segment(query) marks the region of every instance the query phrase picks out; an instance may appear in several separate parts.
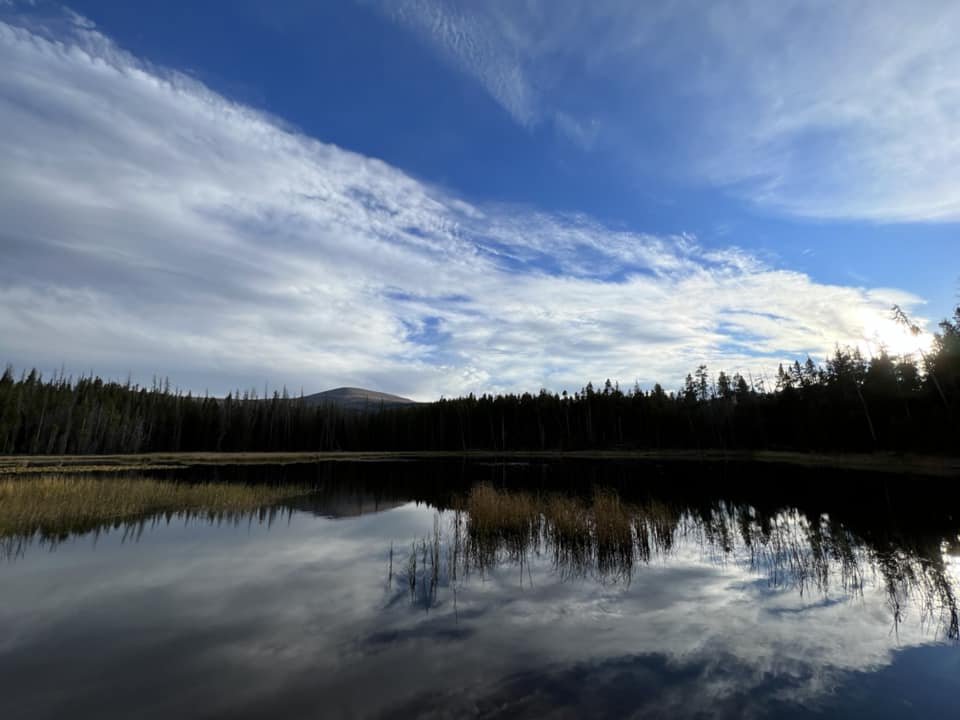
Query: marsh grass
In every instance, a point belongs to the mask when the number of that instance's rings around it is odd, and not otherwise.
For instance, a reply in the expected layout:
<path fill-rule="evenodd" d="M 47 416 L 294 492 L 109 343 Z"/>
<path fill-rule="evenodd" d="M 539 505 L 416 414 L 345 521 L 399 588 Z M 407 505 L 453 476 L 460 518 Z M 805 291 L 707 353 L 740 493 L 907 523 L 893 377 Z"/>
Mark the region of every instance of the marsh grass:
<path fill-rule="evenodd" d="M 504 551 L 512 560 L 519 560 L 530 546 L 535 544 L 540 530 L 541 516 L 539 499 L 530 494 L 522 492 L 512 493 L 500 492 L 488 484 L 480 484 L 472 488 L 463 505 L 466 511 L 466 533 L 470 551 L 481 567 L 495 563 L 500 552 Z"/>
<path fill-rule="evenodd" d="M 107 478 L 52 474 L 0 479 L 0 539 L 29 538 L 37 535 L 47 539 L 62 539 L 73 533 L 120 525 L 125 522 L 157 515 L 200 514 L 228 517 L 268 507 L 306 492 L 303 487 L 230 483 L 184 483 L 129 476 L 113 476 Z"/>
<path fill-rule="evenodd" d="M 579 574 L 596 567 L 602 575 L 629 575 L 633 566 L 637 547 L 633 522 L 640 509 L 624 504 L 616 492 L 605 489 L 596 489 L 591 502 L 560 494 L 534 495 L 529 493 L 501 491 L 488 484 L 481 484 L 472 488 L 462 505 L 466 512 L 466 541 L 475 564 L 481 568 L 494 564 L 504 555 L 510 560 L 521 561 L 531 552 L 538 552 L 548 546 L 553 552 L 555 565 L 565 572 Z M 649 540 L 644 537 L 644 545 L 649 546 Z"/>
<path fill-rule="evenodd" d="M 603 576 L 614 576 L 621 574 L 629 577 L 633 567 L 635 546 L 632 519 L 637 511 L 624 505 L 616 492 L 609 490 L 595 490 L 591 512 L 593 521 L 594 549 L 598 571 Z"/>
<path fill-rule="evenodd" d="M 584 572 L 591 565 L 592 553 L 592 534 L 588 508 L 576 499 L 558 495 L 554 495 L 547 498 L 543 505 L 544 525 L 543 539 L 553 552 L 555 566 L 565 574 L 578 574 Z"/>
<path fill-rule="evenodd" d="M 910 609 L 925 623 L 936 625 L 948 638 L 960 639 L 956 580 L 946 567 L 941 546 L 905 546 L 902 541 L 861 538 L 829 516 L 809 517 L 794 509 L 760 515 L 751 507 L 720 502 L 696 508 L 670 505 L 655 501 L 627 504 L 613 489 L 596 489 L 590 497 L 508 491 L 480 483 L 454 504 L 448 534 L 440 533 L 438 513 L 431 536 L 413 544 L 409 559 L 408 580 L 412 599 L 417 598 L 428 608 L 434 605 L 440 587 L 451 587 L 455 604 L 458 585 L 476 568 L 483 574 L 504 563 L 519 563 L 522 583 L 525 567 L 531 583 L 529 557 L 545 552 L 562 578 L 590 576 L 601 582 L 631 583 L 637 568 L 677 552 L 698 551 L 702 561 L 718 565 L 734 563 L 767 580 L 772 589 L 829 595 L 838 591 L 850 597 L 862 596 L 866 584 L 880 585 L 886 593 L 895 632 Z"/>

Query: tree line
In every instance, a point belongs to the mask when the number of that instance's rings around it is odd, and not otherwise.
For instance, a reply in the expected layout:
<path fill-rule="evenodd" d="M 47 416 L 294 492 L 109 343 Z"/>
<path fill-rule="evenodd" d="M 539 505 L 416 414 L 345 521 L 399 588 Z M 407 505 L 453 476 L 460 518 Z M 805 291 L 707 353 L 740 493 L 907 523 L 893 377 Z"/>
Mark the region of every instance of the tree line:
<path fill-rule="evenodd" d="M 715 377 L 703 364 L 689 374 L 681 388 L 668 392 L 659 384 L 647 391 L 636 385 L 626 390 L 608 380 L 599 388 L 590 383 L 577 392 L 470 396 L 360 413 L 331 404 L 315 405 L 283 392 L 260 398 L 255 392 L 232 393 L 225 398 L 198 397 L 157 382 L 148 387 L 84 377 L 74 380 L 59 373 L 45 380 L 35 369 L 17 376 L 9 366 L 0 378 L 0 454 L 77 454 L 209 451 L 449 450 L 722 449 L 760 449 L 813 451 L 865 451 L 960 452 L 960 306 L 951 318 L 940 322 L 932 347 L 918 358 L 892 356 L 883 351 L 868 360 L 855 349 L 838 347 L 821 365 L 808 358 L 783 365 L 770 381 L 719 372 Z M 902 313 L 897 316 L 916 332 Z"/>

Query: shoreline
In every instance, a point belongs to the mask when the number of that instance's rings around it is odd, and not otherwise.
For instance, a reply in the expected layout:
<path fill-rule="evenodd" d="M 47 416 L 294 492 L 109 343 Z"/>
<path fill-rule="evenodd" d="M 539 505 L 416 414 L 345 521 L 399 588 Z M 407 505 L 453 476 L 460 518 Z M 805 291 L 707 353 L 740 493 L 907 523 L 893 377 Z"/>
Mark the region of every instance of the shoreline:
<path fill-rule="evenodd" d="M 630 460 L 654 462 L 721 462 L 783 464 L 806 467 L 950 478 L 960 476 L 960 457 L 885 453 L 853 453 L 837 454 L 784 451 L 714 450 L 601 450 L 579 451 L 395 451 L 269 452 L 208 452 L 46 456 L 42 455 L 0 456 L 0 476 L 53 471 L 66 473 L 168 470 L 210 465 L 241 465 L 292 464 L 337 461 L 374 461 L 452 459 L 510 460 Z"/>

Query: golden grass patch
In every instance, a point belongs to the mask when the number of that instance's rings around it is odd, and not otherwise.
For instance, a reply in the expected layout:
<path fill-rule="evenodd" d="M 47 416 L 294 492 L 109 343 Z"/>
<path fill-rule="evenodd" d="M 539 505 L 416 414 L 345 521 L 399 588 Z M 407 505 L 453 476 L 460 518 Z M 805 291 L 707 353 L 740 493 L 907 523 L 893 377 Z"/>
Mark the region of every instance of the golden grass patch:
<path fill-rule="evenodd" d="M 30 536 L 34 534 L 57 535 L 119 521 L 158 514 L 187 512 L 236 513 L 252 511 L 304 493 L 304 489 L 290 486 L 254 485 L 234 483 L 187 483 L 128 476 L 101 478 L 54 474 L 0 479 L 0 537 Z"/>

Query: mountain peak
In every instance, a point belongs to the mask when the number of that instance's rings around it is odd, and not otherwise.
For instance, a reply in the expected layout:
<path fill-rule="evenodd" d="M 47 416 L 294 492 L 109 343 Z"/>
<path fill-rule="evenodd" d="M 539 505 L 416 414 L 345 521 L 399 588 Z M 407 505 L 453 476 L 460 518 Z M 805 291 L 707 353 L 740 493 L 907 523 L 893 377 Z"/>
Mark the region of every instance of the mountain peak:
<path fill-rule="evenodd" d="M 415 401 L 400 396 L 363 388 L 351 387 L 341 387 L 305 396 L 302 401 L 312 405 L 330 404 L 357 410 L 369 410 L 415 404 Z"/>

